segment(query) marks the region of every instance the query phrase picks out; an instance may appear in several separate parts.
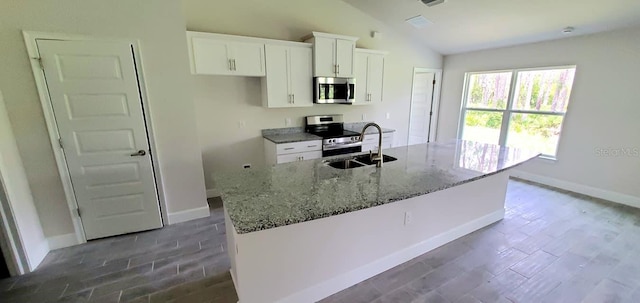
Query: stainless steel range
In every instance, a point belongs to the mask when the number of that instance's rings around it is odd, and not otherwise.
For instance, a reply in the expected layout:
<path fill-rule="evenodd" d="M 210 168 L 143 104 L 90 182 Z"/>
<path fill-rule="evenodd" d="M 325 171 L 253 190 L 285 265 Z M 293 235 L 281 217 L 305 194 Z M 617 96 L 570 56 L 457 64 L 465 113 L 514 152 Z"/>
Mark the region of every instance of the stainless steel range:
<path fill-rule="evenodd" d="M 362 143 L 360 140 L 360 134 L 356 132 L 345 130 L 344 129 L 343 115 L 325 115 L 321 116 L 306 116 L 306 132 L 319 136 L 323 138 L 322 153 L 323 157 L 344 154 L 360 152 L 362 151 Z"/>

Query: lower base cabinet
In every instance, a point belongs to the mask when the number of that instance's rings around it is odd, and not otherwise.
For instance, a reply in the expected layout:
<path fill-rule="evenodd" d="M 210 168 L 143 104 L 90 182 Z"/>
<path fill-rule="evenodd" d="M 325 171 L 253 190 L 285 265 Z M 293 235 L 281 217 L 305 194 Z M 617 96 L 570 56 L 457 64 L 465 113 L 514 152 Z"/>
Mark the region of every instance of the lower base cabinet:
<path fill-rule="evenodd" d="M 363 141 L 362 150 L 364 152 L 372 151 L 377 153 L 378 147 L 378 133 L 372 134 L 366 134 Z M 394 147 L 393 144 L 394 133 L 383 133 L 382 140 L 382 150 Z"/>
<path fill-rule="evenodd" d="M 277 144 L 264 138 L 265 154 L 265 161 L 267 165 L 272 165 L 292 162 L 309 160 L 322 158 L 322 141 L 320 140 L 296 142 Z"/>

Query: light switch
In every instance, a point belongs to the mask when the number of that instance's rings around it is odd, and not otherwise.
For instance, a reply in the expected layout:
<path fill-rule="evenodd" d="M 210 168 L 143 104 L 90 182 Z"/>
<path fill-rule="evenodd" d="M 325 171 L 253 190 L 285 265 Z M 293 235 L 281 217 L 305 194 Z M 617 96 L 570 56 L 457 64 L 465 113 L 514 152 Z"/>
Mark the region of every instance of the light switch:
<path fill-rule="evenodd" d="M 291 126 L 292 122 L 291 118 L 285 118 L 285 126 Z"/>

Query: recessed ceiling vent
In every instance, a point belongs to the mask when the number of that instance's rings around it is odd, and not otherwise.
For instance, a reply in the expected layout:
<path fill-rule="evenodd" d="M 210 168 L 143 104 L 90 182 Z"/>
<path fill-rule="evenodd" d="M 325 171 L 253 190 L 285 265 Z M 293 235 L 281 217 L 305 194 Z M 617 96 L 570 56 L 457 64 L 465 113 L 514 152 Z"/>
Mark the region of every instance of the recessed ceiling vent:
<path fill-rule="evenodd" d="M 433 6 L 444 3 L 447 0 L 421 0 L 424 4 L 430 7 Z"/>
<path fill-rule="evenodd" d="M 411 18 L 405 20 L 405 21 L 414 27 L 419 29 L 424 28 L 433 23 L 427 19 L 423 16 L 422 15 L 418 15 Z"/>

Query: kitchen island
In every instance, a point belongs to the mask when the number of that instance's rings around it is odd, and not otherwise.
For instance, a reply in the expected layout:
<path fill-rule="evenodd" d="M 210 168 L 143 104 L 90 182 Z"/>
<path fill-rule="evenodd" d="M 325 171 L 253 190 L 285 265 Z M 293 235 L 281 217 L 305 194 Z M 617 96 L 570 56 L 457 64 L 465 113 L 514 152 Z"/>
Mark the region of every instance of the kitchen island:
<path fill-rule="evenodd" d="M 434 143 L 383 150 L 384 154 L 397 158 L 381 167 L 367 166 L 350 169 L 337 169 L 328 165 L 327 161 L 337 161 L 344 156 L 291 163 L 260 169 L 253 169 L 216 175 L 215 179 L 221 192 L 224 203 L 227 238 L 232 267 L 231 272 L 241 303 L 266 302 L 314 302 L 503 218 L 508 174 L 504 171 L 539 156 L 533 152 L 468 141 L 454 141 L 447 143 Z"/>

